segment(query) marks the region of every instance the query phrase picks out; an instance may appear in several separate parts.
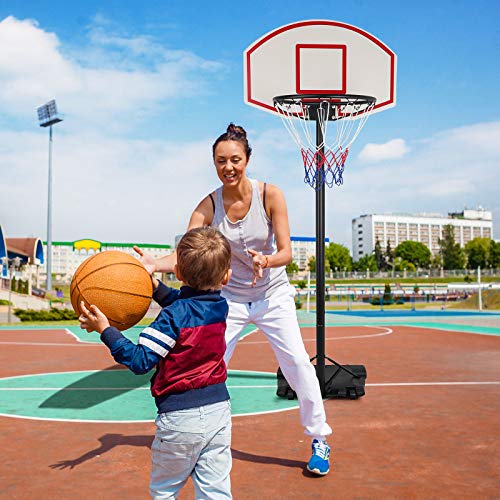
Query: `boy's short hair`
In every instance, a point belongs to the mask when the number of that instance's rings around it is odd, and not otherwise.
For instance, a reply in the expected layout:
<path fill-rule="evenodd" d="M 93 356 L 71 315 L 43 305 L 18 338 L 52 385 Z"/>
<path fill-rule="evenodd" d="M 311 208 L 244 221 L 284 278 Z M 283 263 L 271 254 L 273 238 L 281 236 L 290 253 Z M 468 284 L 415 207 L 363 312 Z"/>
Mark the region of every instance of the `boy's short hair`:
<path fill-rule="evenodd" d="M 177 246 L 177 263 L 180 274 L 184 283 L 193 288 L 200 290 L 208 290 L 217 288 L 221 285 L 226 273 L 229 269 L 231 260 L 231 249 L 228 241 L 221 232 L 214 228 L 210 227 L 199 227 L 191 230 L 184 234 Z"/>

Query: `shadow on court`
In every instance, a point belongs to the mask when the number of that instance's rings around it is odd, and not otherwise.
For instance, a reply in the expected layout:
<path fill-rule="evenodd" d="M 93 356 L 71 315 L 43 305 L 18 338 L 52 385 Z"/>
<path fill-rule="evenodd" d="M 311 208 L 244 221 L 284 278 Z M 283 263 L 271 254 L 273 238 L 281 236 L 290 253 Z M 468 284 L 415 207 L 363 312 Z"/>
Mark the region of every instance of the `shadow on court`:
<path fill-rule="evenodd" d="M 81 464 L 87 461 L 104 454 L 118 446 L 123 446 L 144 447 L 151 448 L 154 436 L 150 435 L 128 435 L 111 433 L 105 434 L 98 439 L 100 445 L 93 449 L 74 459 L 65 460 L 49 465 L 53 469 L 72 469 Z M 248 462 L 263 464 L 270 464 L 290 468 L 304 469 L 305 463 L 301 461 L 279 458 L 270 456 L 253 454 L 232 448 L 231 450 L 233 459 Z"/>
<path fill-rule="evenodd" d="M 49 397 L 38 406 L 41 408 L 51 408 L 84 409 L 95 406 L 119 396 L 125 393 L 141 387 L 150 387 L 151 372 L 144 375 L 136 375 L 129 371 L 117 367 L 117 365 L 113 365 L 103 370 L 84 376 L 80 379 L 68 385 Z"/>
<path fill-rule="evenodd" d="M 65 460 L 50 465 L 50 468 L 55 469 L 71 469 L 91 459 L 104 454 L 117 446 L 122 446 L 145 447 L 150 448 L 153 440 L 153 436 L 137 435 L 127 436 L 120 434 L 106 434 L 98 438 L 100 446 L 86 453 L 75 459 Z"/>

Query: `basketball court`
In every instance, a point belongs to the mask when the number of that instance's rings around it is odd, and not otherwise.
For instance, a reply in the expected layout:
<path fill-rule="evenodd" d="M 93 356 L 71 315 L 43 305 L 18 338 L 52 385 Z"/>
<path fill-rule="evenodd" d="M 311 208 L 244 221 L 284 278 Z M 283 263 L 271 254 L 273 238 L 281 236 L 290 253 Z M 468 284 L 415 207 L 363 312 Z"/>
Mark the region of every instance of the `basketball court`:
<path fill-rule="evenodd" d="M 365 396 L 357 400 L 325 400 L 325 410 L 334 430 L 332 470 L 326 477 L 313 477 L 303 470 L 310 454 L 308 438 L 302 434 L 297 403 L 276 397 L 275 358 L 263 334 L 250 328 L 240 341 L 231 363 L 228 382 L 233 406 L 233 495 L 240 500 L 272 495 L 278 498 L 462 498 L 495 497 L 500 483 L 497 437 L 500 432 L 500 314 L 435 311 L 431 315 L 382 312 L 377 314 L 363 312 L 327 315 L 326 353 L 341 363 L 365 364 L 368 374 Z M 20 328 L 0 329 L 1 446 L 3 451 L 2 496 L 13 498 L 147 498 L 151 440 L 154 433 L 155 405 L 149 393 L 149 376 L 135 376 L 114 363 L 107 349 L 95 336 L 77 328 Z M 304 341 L 310 355 L 315 354 L 314 316 L 299 312 Z M 125 332 L 130 339 L 137 339 L 139 327 Z M 187 487 L 180 498 L 192 498 L 192 487 Z"/>
<path fill-rule="evenodd" d="M 324 365 L 326 355 L 343 364 L 363 364 L 367 370 L 366 396 L 356 400 L 324 400 L 328 421 L 333 428 L 331 470 L 325 477 L 312 476 L 304 468 L 310 456 L 310 439 L 303 434 L 296 401 L 276 397 L 276 362 L 269 343 L 261 332 L 250 327 L 244 332 L 229 366 L 228 384 L 233 411 L 232 484 L 234 499 L 289 498 L 494 498 L 500 489 L 500 463 L 497 440 L 500 430 L 500 315 L 439 311 L 359 311 L 327 313 L 324 309 L 324 273 L 318 273 L 316 314 L 298 313 L 303 339 L 310 356 L 318 355 L 318 365 Z M 116 365 L 98 338 L 75 327 L 27 328 L 0 328 L 0 412 L 3 465 L 1 473 L 2 497 L 24 499 L 149 498 L 150 447 L 154 433 L 155 405 L 148 388 L 150 376 L 135 376 Z M 303 21 L 280 27 L 256 40 L 244 53 L 244 99 L 247 104 L 278 115 L 300 149 L 304 168 L 304 179 L 316 192 L 317 269 L 324 268 L 325 214 L 325 187 L 340 186 L 349 150 L 369 115 L 396 105 L 396 54 L 371 33 L 337 21 Z M 131 328 L 125 335 L 136 341 L 141 328 Z M 181 492 L 180 499 L 193 498 L 191 485 Z"/>

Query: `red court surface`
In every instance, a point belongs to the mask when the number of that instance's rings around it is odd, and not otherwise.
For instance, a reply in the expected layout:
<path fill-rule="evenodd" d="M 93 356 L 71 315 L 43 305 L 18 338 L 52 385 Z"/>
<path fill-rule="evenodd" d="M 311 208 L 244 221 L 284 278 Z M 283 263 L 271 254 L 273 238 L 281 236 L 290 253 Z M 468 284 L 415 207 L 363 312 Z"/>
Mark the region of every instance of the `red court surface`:
<path fill-rule="evenodd" d="M 352 499 L 423 498 L 497 498 L 500 490 L 500 455 L 498 441 L 500 432 L 500 337 L 402 326 L 380 326 L 373 327 L 357 326 L 331 327 L 327 329 L 326 353 L 341 363 L 364 364 L 368 373 L 366 395 L 358 400 L 327 400 L 325 404 L 328 420 L 335 432 L 329 441 L 333 449 L 331 473 L 324 477 L 312 477 L 303 469 L 310 455 L 310 440 L 302 433 L 298 409 L 233 418 L 233 495 L 235 499 L 290 498 Z M 147 499 L 153 423 L 88 423 L 51 421 L 0 416 L 1 467 L 0 472 L 0 497 L 12 499 L 89 499 Z M 0 377 L 67 371 L 109 369 L 113 362 L 105 346 L 83 345 L 63 330 L 0 330 Z M 240 341 L 229 368 L 235 369 L 274 372 L 277 367 L 271 349 L 259 331 Z M 314 328 L 303 328 L 304 343 L 312 356 L 315 352 Z M 193 498 L 193 487 L 188 483 L 179 498 Z M 24 398 L 21 390 L 16 397 Z"/>

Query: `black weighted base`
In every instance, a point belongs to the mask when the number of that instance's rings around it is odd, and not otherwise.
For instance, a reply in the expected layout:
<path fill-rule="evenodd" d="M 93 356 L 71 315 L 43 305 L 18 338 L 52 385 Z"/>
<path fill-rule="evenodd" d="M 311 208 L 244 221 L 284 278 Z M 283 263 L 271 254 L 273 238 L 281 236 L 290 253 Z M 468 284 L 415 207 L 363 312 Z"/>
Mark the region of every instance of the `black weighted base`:
<path fill-rule="evenodd" d="M 326 358 L 334 364 L 325 366 L 325 394 L 322 396 L 326 398 L 343 399 L 357 399 L 365 394 L 365 384 L 367 373 L 364 365 L 342 365 L 327 357 Z M 278 368 L 277 375 L 277 396 L 291 400 L 296 399 L 297 395 L 289 385 L 280 368 Z M 315 357 L 310 360 L 314 361 Z"/>

